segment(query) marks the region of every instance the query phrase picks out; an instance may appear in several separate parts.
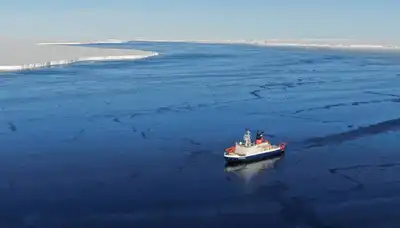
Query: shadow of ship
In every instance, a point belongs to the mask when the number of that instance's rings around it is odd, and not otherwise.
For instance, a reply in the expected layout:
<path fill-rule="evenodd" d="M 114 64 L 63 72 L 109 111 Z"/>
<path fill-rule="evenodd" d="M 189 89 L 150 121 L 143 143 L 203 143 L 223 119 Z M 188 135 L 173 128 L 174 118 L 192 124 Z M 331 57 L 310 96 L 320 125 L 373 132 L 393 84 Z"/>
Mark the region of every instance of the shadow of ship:
<path fill-rule="evenodd" d="M 246 182 L 250 180 L 263 170 L 274 169 L 277 165 L 279 160 L 281 160 L 284 156 L 284 155 L 276 157 L 267 159 L 260 160 L 255 162 L 248 163 L 230 164 L 226 164 L 224 170 L 225 172 L 232 173 L 239 177 L 241 179 L 245 180 Z"/>

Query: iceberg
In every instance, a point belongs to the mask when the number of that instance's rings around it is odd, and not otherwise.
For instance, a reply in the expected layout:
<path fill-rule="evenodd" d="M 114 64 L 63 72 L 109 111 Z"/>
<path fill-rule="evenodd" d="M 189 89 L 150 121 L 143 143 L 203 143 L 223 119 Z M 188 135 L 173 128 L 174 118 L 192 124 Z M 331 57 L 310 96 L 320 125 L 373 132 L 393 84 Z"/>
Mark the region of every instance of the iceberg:
<path fill-rule="evenodd" d="M 115 56 L 91 57 L 84 57 L 75 59 L 67 60 L 50 61 L 37 63 L 33 63 L 20 65 L 6 66 L 0 66 L 0 71 L 14 71 L 30 69 L 47 67 L 51 66 L 62 65 L 70 64 L 78 62 L 91 61 L 97 61 L 118 60 L 130 60 L 147 58 L 149 57 L 158 55 L 158 53 L 153 53 L 155 54 L 143 56 L 139 55 L 135 55 Z"/>
<path fill-rule="evenodd" d="M 121 60 L 132 60 L 146 58 L 158 55 L 160 53 L 155 52 L 135 50 L 131 49 L 115 49 L 95 47 L 67 46 L 68 42 L 62 43 L 47 43 L 47 44 L 24 40 L 6 39 L 0 37 L 0 71 L 13 71 L 39 68 L 57 65 L 62 65 L 85 61 L 98 61 Z M 107 41 L 98 41 L 103 43 L 111 41 L 115 43 L 125 41 L 113 40 L 109 40 Z M 82 44 L 84 43 L 74 42 L 74 44 Z"/>

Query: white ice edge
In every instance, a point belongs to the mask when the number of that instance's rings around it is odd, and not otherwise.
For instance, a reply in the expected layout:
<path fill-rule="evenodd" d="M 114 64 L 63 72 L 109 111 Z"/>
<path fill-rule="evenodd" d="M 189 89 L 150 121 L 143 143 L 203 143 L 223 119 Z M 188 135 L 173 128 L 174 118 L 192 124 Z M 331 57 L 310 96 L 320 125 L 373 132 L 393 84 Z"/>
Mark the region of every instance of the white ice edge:
<path fill-rule="evenodd" d="M 247 43 L 250 44 L 264 46 L 279 46 L 304 47 L 311 47 L 330 48 L 359 49 L 376 49 L 395 50 L 400 50 L 400 46 L 391 46 L 377 45 L 351 44 L 347 45 L 337 44 L 311 44 L 291 43 L 250 43 L 251 42 Z"/>
<path fill-rule="evenodd" d="M 39 45 L 74 45 L 97 44 L 127 43 L 133 41 L 158 42 L 187 42 L 191 43 L 226 44 L 245 44 L 263 46 L 290 47 L 310 47 L 321 48 L 344 49 L 362 49 L 366 50 L 370 49 L 383 50 L 400 50 L 400 46 L 394 45 L 367 44 L 356 44 L 358 43 L 347 44 L 335 43 L 337 44 L 327 43 L 301 43 L 301 41 L 345 41 L 350 39 L 339 39 L 341 38 L 333 39 L 313 39 L 302 39 L 293 42 L 289 42 L 277 39 L 263 40 L 176 40 L 154 39 L 144 39 L 122 40 L 112 39 L 99 41 L 83 42 L 70 42 L 48 43 L 39 43 Z"/>
<path fill-rule="evenodd" d="M 25 64 L 21 65 L 5 66 L 0 66 L 0 71 L 15 71 L 31 69 L 40 68 L 59 65 L 65 65 L 75 63 L 77 62 L 94 61 L 126 60 L 131 60 L 148 58 L 150 57 L 159 55 L 159 53 L 155 52 L 155 53 L 148 55 L 135 55 L 113 56 L 108 56 L 88 57 L 84 57 L 75 59 L 65 60 L 56 60 L 38 63 Z"/>
<path fill-rule="evenodd" d="M 159 42 L 185 42 L 194 43 L 217 44 L 241 44 L 261 46 L 287 47 L 293 47 L 316 48 L 344 49 L 372 50 L 370 49 L 379 50 L 393 50 L 397 51 L 400 50 L 400 45 L 367 44 L 369 43 L 360 44 L 362 43 L 327 43 L 330 41 L 348 41 L 352 39 L 337 39 L 302 39 L 295 41 L 286 41 L 277 39 L 263 40 L 168 40 L 136 39 L 130 41 L 136 41 Z M 308 41 L 319 41 L 323 43 L 313 43 Z"/>

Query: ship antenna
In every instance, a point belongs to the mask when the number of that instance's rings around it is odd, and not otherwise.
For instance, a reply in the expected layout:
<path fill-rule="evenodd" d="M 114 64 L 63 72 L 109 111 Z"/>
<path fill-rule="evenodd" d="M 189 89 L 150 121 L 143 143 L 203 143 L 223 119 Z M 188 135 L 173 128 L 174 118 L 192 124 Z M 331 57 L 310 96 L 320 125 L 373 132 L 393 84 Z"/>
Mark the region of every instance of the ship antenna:
<path fill-rule="evenodd" d="M 250 146 L 251 144 L 251 138 L 250 131 L 247 127 L 246 130 L 246 131 L 243 138 L 245 142 L 245 146 Z"/>

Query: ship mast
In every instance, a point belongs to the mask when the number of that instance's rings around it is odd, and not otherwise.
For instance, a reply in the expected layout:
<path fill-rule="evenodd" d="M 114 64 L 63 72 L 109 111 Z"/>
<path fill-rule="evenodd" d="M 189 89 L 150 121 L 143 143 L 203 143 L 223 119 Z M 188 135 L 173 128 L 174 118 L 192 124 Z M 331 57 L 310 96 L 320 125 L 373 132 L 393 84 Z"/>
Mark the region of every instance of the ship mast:
<path fill-rule="evenodd" d="M 251 146 L 251 137 L 250 130 L 248 129 L 246 129 L 246 131 L 243 137 L 244 143 L 245 141 L 245 146 L 247 147 Z"/>

